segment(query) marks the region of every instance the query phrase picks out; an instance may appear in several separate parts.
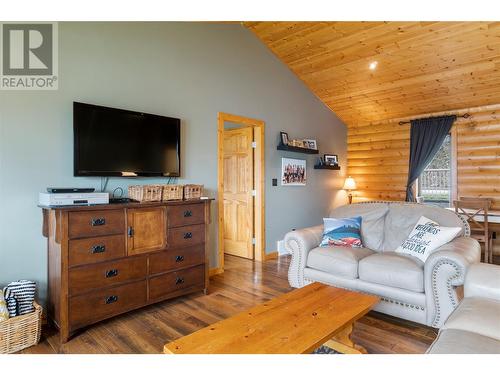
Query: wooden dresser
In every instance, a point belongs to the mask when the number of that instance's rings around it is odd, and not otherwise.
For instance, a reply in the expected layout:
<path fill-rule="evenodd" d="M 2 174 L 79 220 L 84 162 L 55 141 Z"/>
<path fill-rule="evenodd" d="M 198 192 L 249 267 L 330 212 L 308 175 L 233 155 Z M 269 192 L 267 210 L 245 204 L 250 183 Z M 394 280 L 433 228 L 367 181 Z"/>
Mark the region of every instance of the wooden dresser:
<path fill-rule="evenodd" d="M 206 200 L 146 203 L 132 203 L 53 208 L 43 207 L 43 234 L 48 240 L 48 318 L 59 328 L 61 341 L 65 343 L 76 330 L 102 320 L 155 302 L 198 291 L 208 292 L 208 251 L 207 230 L 210 214 L 210 201 Z"/>

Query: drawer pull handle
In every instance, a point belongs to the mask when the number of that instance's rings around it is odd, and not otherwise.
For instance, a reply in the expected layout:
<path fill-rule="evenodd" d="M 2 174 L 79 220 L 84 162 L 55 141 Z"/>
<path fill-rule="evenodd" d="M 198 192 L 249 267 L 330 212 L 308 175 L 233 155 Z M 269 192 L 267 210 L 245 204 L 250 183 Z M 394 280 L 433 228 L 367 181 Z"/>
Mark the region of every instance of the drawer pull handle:
<path fill-rule="evenodd" d="M 94 245 L 91 250 L 91 252 L 92 254 L 103 253 L 105 252 L 105 245 Z"/>
<path fill-rule="evenodd" d="M 176 262 L 180 262 L 184 261 L 184 256 L 180 255 L 181 256 L 176 256 L 175 260 Z"/>
<path fill-rule="evenodd" d="M 127 233 L 129 237 L 133 237 L 134 233 L 134 230 L 132 226 L 129 226 L 127 232 Z"/>
<path fill-rule="evenodd" d="M 111 270 L 107 270 L 105 274 L 106 278 L 116 277 L 118 274 L 118 269 L 113 269 Z"/>
<path fill-rule="evenodd" d="M 100 226 L 105 225 L 106 221 L 105 222 L 105 218 L 93 218 L 91 221 L 91 226 Z"/>
<path fill-rule="evenodd" d="M 191 232 L 187 232 L 185 233 L 184 234 L 184 239 L 190 239 L 192 238 L 192 234 Z"/>
<path fill-rule="evenodd" d="M 178 285 L 183 284 L 184 282 L 184 278 L 180 277 L 176 278 L 175 284 Z"/>
<path fill-rule="evenodd" d="M 192 212 L 191 210 L 188 210 L 184 211 L 184 217 L 192 217 Z"/>
<path fill-rule="evenodd" d="M 114 303 L 118 301 L 118 296 L 114 295 L 112 296 L 110 296 L 106 297 L 105 302 L 107 304 L 109 304 Z"/>

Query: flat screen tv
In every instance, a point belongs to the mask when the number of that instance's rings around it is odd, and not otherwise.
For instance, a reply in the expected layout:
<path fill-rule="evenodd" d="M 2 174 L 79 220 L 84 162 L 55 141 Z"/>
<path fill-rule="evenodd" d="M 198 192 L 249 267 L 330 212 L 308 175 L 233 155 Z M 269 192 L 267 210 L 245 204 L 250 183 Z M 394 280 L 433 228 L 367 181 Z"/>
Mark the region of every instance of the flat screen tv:
<path fill-rule="evenodd" d="M 157 176 L 180 177 L 180 119 L 87 104 L 74 102 L 74 176 L 99 176 L 106 177 L 119 176 L 124 177 L 147 176 Z"/>

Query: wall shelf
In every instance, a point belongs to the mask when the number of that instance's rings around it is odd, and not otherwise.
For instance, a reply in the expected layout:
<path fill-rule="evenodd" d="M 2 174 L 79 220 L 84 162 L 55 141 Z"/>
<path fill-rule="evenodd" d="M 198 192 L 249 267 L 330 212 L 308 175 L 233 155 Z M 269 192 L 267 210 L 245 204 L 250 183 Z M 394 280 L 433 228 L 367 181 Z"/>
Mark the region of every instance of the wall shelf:
<path fill-rule="evenodd" d="M 314 169 L 318 169 L 333 170 L 339 170 L 341 169 L 340 166 L 336 165 L 337 166 L 325 165 L 316 165 L 315 164 Z"/>
<path fill-rule="evenodd" d="M 308 154 L 318 154 L 319 152 L 319 150 L 310 149 L 302 147 L 290 146 L 282 144 L 280 144 L 277 146 L 277 150 L 294 152 Z"/>

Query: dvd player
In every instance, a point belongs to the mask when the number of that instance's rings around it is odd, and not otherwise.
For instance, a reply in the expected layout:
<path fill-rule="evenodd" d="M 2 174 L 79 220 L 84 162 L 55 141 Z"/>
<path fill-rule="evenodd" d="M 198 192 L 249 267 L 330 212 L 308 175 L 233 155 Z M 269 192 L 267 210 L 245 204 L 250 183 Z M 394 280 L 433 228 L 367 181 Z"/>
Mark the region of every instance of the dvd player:
<path fill-rule="evenodd" d="M 93 192 L 91 193 L 39 193 L 39 204 L 43 206 L 80 206 L 105 204 L 109 204 L 109 193 L 97 193 Z"/>
<path fill-rule="evenodd" d="M 91 193 L 95 191 L 95 189 L 93 188 L 64 188 L 48 187 L 47 190 L 48 193 L 53 193 L 57 194 L 64 193 Z"/>

